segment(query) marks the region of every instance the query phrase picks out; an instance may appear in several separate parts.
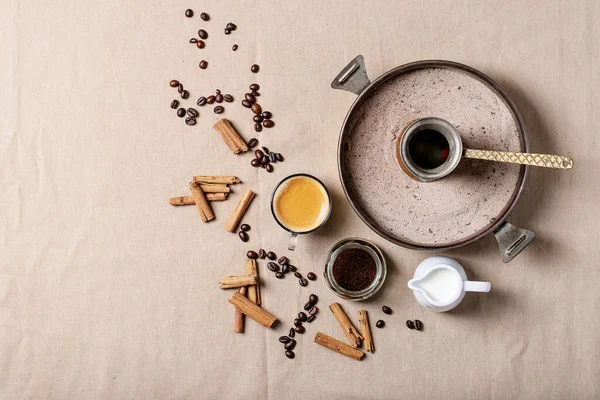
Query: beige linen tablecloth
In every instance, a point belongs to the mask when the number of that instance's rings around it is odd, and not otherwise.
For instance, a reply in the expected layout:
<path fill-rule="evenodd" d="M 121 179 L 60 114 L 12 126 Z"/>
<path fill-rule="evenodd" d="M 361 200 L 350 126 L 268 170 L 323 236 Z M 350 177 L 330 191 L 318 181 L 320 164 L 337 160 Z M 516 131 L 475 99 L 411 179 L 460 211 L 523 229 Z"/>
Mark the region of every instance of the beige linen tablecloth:
<path fill-rule="evenodd" d="M 46 398 L 59 399 L 281 399 L 367 399 L 600 398 L 600 386 L 599 167 L 600 2 L 596 1 L 254 1 L 46 1 L 4 0 L 0 11 L 2 54 L 0 58 L 0 399 Z M 447 254 L 462 262 L 471 278 L 492 281 L 489 295 L 469 295 L 455 311 L 437 315 L 420 307 L 405 284 L 426 254 L 394 246 L 367 229 L 345 200 L 337 172 L 336 148 L 340 125 L 355 95 L 329 89 L 332 78 L 357 54 L 364 54 L 370 79 L 408 61 L 437 58 L 463 62 L 491 75 L 513 98 L 525 118 L 533 151 L 566 154 L 576 159 L 572 172 L 532 169 L 526 189 L 510 221 L 538 233 L 535 242 L 511 264 L 502 264 L 493 236 Z M 373 328 L 377 352 L 358 363 L 313 344 L 317 330 L 341 339 L 345 338 L 327 307 L 337 299 L 327 288 L 320 271 L 328 247 L 349 235 L 370 239 L 383 249 L 389 264 L 389 277 L 379 296 L 365 303 L 342 303 L 355 323 L 358 309 L 367 308 L 374 324 L 384 303 L 394 310 L 383 330 Z M 251 155 L 233 156 L 211 128 L 218 117 L 205 106 L 195 127 L 187 127 L 168 106 L 177 93 L 167 83 L 175 77 L 192 93 L 185 105 L 218 88 L 236 96 L 223 115 L 235 123 L 246 138 L 254 136 L 249 112 L 238 103 L 253 80 L 261 84 L 261 104 L 273 113 L 277 126 L 258 135 L 261 144 L 285 155 L 272 174 L 250 167 Z M 218 290 L 219 277 L 243 272 L 245 251 L 262 247 L 289 256 L 302 272 L 316 271 L 320 279 L 303 289 L 291 277 L 278 281 L 261 266 L 264 307 L 283 322 L 270 331 L 247 319 L 245 334 L 233 334 L 233 307 L 226 301 L 232 293 Z M 333 195 L 333 216 L 322 230 L 300 239 L 295 253 L 286 252 L 287 236 L 270 217 L 269 198 L 274 185 L 286 175 L 301 171 L 315 174 L 327 184 Z M 168 197 L 189 194 L 188 183 L 193 174 L 233 174 L 243 179 L 228 201 L 214 204 L 217 221 L 203 225 L 194 207 L 171 207 Z M 320 296 L 318 319 L 298 339 L 295 360 L 287 360 L 277 338 L 286 332 L 311 291 Z M 253 225 L 247 245 L 222 227 L 245 187 L 258 193 L 243 221 Z M 203 26 L 210 34 L 203 51 L 187 42 Z M 410 331 L 403 325 L 407 318 L 423 320 L 424 332 Z M 226 37 L 222 28 L 232 20 L 239 29 Z M 256 76 L 248 70 L 255 61 L 262 67 Z M 193 20 L 183 17 L 188 6 L 196 11 Z M 203 10 L 211 15 L 210 23 L 198 19 Z M 208 70 L 198 69 L 200 59 L 208 60 Z"/>

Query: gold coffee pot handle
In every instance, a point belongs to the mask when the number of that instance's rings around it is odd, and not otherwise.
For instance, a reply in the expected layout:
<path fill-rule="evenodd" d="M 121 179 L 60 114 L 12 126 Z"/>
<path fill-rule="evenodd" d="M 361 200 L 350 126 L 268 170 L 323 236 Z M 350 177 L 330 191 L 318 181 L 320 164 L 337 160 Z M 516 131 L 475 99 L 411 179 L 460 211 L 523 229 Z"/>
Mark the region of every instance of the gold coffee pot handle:
<path fill-rule="evenodd" d="M 561 169 L 571 169 L 573 166 L 573 162 L 572 158 L 564 156 L 543 154 L 529 153 L 510 152 L 483 150 L 468 149 L 464 149 L 463 154 L 463 158 L 477 159 L 501 162 L 550 168 Z"/>

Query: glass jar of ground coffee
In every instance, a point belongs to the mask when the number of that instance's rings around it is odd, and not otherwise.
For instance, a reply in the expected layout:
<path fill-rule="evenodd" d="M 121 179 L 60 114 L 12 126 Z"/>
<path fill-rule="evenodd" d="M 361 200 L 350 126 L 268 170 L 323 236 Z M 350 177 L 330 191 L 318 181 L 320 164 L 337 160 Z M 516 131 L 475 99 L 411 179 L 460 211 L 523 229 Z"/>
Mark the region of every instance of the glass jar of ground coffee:
<path fill-rule="evenodd" d="M 330 250 L 325 261 L 324 277 L 331 290 L 338 296 L 348 300 L 359 301 L 367 299 L 375 294 L 381 287 L 385 280 L 387 272 L 386 262 L 381 251 L 374 244 L 363 239 L 355 238 L 349 238 L 336 243 Z"/>

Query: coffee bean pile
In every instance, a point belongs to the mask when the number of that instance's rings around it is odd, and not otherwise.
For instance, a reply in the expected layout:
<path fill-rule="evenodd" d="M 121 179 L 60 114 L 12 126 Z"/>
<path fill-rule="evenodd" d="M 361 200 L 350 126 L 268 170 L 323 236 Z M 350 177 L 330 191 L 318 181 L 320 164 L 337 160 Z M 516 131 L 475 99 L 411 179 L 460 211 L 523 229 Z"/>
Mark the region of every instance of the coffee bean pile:
<path fill-rule="evenodd" d="M 306 329 L 303 325 L 304 322 L 312 323 L 316 318 L 316 314 L 318 313 L 318 309 L 316 306 L 318 299 L 317 295 L 311 294 L 308 301 L 304 307 L 304 310 L 308 312 L 308 316 L 304 311 L 299 312 L 297 318 L 295 318 L 293 324 L 294 326 L 290 328 L 288 335 L 279 337 L 279 342 L 284 344 L 285 354 L 289 359 L 293 359 L 296 355 L 293 351 L 296 345 L 296 341 L 294 338 L 296 333 L 301 334 L 305 333 Z"/>
<path fill-rule="evenodd" d="M 169 84 L 172 88 L 176 88 L 182 99 L 186 99 L 189 97 L 189 93 L 186 89 L 185 91 L 183 84 L 181 84 L 178 80 L 172 79 Z"/>
<path fill-rule="evenodd" d="M 215 95 L 210 95 L 206 97 L 202 95 L 197 101 L 197 105 L 202 107 L 207 104 L 212 105 L 210 104 L 216 103 L 220 104 L 224 102 L 228 102 L 230 103 L 234 101 L 234 97 L 230 94 L 225 94 L 223 95 L 219 89 L 216 88 Z M 216 114 L 220 114 L 224 112 L 225 108 L 220 105 L 214 106 L 213 112 Z"/>
<path fill-rule="evenodd" d="M 283 256 L 278 259 L 275 253 L 271 251 L 267 252 L 261 248 L 258 252 L 251 250 L 246 253 L 247 258 L 256 260 L 259 259 L 268 259 L 267 268 L 268 269 L 275 274 L 276 278 L 282 279 L 291 271 L 298 280 L 300 286 L 306 287 L 308 284 L 308 280 L 302 276 L 302 274 L 298 271 L 296 266 L 292 265 L 287 257 Z M 312 272 L 308 274 L 315 275 Z"/>
<path fill-rule="evenodd" d="M 206 45 L 204 41 L 208 38 L 208 34 L 204 29 L 200 29 L 199 31 L 198 29 L 198 38 L 193 37 L 189 39 L 189 43 L 194 44 L 200 49 L 203 49 Z"/>
<path fill-rule="evenodd" d="M 249 224 L 242 224 L 238 233 L 238 235 L 243 242 L 247 242 L 249 240 L 249 236 L 248 231 L 250 231 L 251 227 Z"/>
<path fill-rule="evenodd" d="M 406 322 L 406 326 L 410 329 L 412 330 L 415 329 L 419 331 L 421 331 L 423 328 L 423 323 L 419 320 L 418 319 L 413 321 L 411 320 L 407 320 Z"/>
<path fill-rule="evenodd" d="M 177 109 L 176 113 L 178 117 L 182 118 L 186 116 L 185 123 L 190 126 L 195 125 L 196 123 L 196 119 L 199 115 L 198 111 L 192 108 L 185 109 L 184 107 L 178 108 L 180 104 L 178 100 L 174 98 L 170 105 L 171 109 Z M 183 85 L 177 80 L 170 80 L 170 86 L 177 89 L 180 94 L 182 99 L 187 99 L 189 96 L 189 92 L 183 88 Z"/>
<path fill-rule="evenodd" d="M 275 124 L 272 118 L 272 113 L 269 111 L 263 111 L 261 106 L 257 101 L 257 97 L 261 96 L 259 91 L 260 87 L 257 83 L 254 83 L 249 86 L 250 91 L 249 93 L 245 93 L 244 98 L 241 103 L 245 108 L 250 108 L 253 113 L 254 113 L 253 120 L 255 123 L 254 128 L 256 132 L 262 132 L 263 127 L 268 128 L 272 128 Z"/>
<path fill-rule="evenodd" d="M 271 173 L 274 169 L 273 164 L 284 161 L 283 156 L 279 153 L 270 152 L 269 149 L 263 146 L 261 151 L 260 149 L 255 150 L 255 158 L 251 161 L 251 165 L 256 168 L 260 167 L 264 168 L 267 172 Z"/>

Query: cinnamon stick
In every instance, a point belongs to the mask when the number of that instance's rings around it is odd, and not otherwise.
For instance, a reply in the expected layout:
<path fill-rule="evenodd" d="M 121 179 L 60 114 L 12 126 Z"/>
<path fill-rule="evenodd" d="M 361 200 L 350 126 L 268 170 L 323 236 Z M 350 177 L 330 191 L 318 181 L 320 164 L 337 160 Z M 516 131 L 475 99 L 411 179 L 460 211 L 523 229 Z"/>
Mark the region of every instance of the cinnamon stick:
<path fill-rule="evenodd" d="M 205 222 L 209 221 L 215 218 L 214 214 L 211 207 L 206 198 L 201 188 L 199 183 L 195 182 L 190 182 L 189 186 L 196 205 L 200 215 L 202 221 Z"/>
<path fill-rule="evenodd" d="M 242 195 L 234 210 L 230 216 L 225 226 L 225 230 L 234 233 L 237 227 L 249 205 L 255 196 L 255 193 L 248 189 L 246 189 Z"/>
<path fill-rule="evenodd" d="M 274 324 L 277 319 L 276 317 L 259 307 L 243 296 L 239 293 L 236 292 L 228 301 L 247 316 L 253 319 L 265 327 L 270 328 Z"/>
<path fill-rule="evenodd" d="M 238 133 L 227 119 L 220 119 L 213 127 L 219 134 L 231 151 L 235 154 L 243 153 L 248 151 L 249 149 L 247 145 Z"/>
<path fill-rule="evenodd" d="M 200 186 L 204 193 L 229 193 L 232 191 L 231 190 L 227 185 L 223 184 L 208 184 L 200 183 Z"/>
<path fill-rule="evenodd" d="M 368 314 L 367 310 L 360 310 L 358 313 L 358 318 L 361 329 L 362 334 L 364 338 L 365 350 L 369 352 L 374 353 L 375 349 L 370 328 Z"/>
<path fill-rule="evenodd" d="M 237 184 L 242 182 L 235 176 L 193 176 L 194 181 L 200 182 L 204 184 Z"/>
<path fill-rule="evenodd" d="M 359 348 L 364 338 L 360 334 L 354 326 L 344 311 L 339 303 L 335 302 L 330 305 L 330 309 L 333 313 L 336 319 L 340 325 L 346 337 L 351 345 Z"/>
<path fill-rule="evenodd" d="M 218 282 L 220 289 L 224 289 L 237 288 L 244 286 L 253 285 L 257 285 L 257 276 L 255 275 L 251 276 L 247 275 L 241 276 L 228 276 L 224 278 Z"/>
<path fill-rule="evenodd" d="M 234 327 L 234 332 L 239 333 L 243 333 L 244 331 L 244 325 L 245 319 L 244 315 L 240 310 L 236 308 L 235 310 Z M 238 291 L 239 295 L 245 296 L 247 288 L 245 287 L 240 287 Z"/>
<path fill-rule="evenodd" d="M 363 352 L 353 347 L 334 338 L 320 332 L 317 332 L 314 341 L 316 343 L 343 355 L 357 360 L 361 360 L 365 355 Z"/>
<path fill-rule="evenodd" d="M 256 260 L 250 259 L 246 259 L 245 263 L 246 269 L 246 274 L 250 276 L 256 276 L 257 280 L 256 285 L 248 286 L 247 296 L 250 301 L 257 305 L 261 305 L 260 290 L 260 278 L 258 275 L 257 265 Z"/>
<path fill-rule="evenodd" d="M 169 203 L 174 206 L 189 205 L 195 205 L 195 202 L 193 196 L 180 196 L 174 197 L 169 199 Z M 205 196 L 208 201 L 223 201 L 227 199 L 228 195 L 227 193 L 206 193 Z"/>

